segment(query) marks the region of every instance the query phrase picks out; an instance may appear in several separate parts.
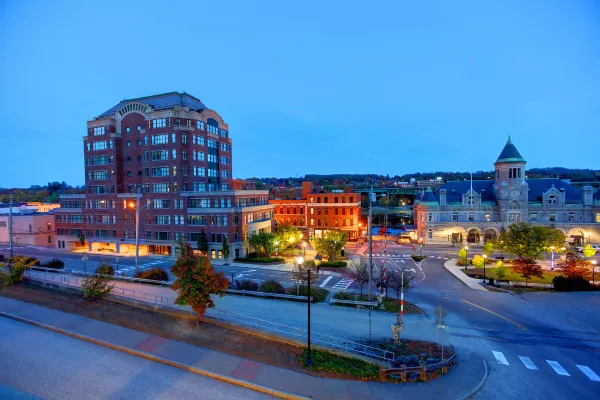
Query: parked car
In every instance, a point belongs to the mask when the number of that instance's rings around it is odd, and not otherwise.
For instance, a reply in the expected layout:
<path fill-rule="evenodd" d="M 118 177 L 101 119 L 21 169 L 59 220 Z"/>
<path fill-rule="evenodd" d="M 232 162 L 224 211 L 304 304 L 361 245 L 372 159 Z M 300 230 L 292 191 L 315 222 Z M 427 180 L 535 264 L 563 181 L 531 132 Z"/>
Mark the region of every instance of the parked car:
<path fill-rule="evenodd" d="M 591 246 L 596 252 L 600 251 L 600 245 L 596 244 L 591 244 Z"/>
<path fill-rule="evenodd" d="M 576 252 L 582 253 L 583 251 L 583 247 L 581 246 L 577 246 L 572 249 Z"/>

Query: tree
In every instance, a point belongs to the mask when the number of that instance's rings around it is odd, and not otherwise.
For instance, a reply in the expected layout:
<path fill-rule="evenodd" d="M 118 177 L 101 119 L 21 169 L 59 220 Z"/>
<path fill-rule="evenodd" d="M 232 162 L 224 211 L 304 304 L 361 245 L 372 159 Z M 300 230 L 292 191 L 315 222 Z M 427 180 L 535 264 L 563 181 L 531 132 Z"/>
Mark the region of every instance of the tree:
<path fill-rule="evenodd" d="M 100 299 L 104 297 L 109 294 L 114 286 L 109 285 L 111 278 L 105 275 L 100 275 L 96 274 L 83 279 L 81 285 L 84 299 L 89 300 L 95 300 Z"/>
<path fill-rule="evenodd" d="M 77 237 L 79 241 L 79 242 L 83 247 L 85 244 L 85 236 L 81 233 L 77 235 Z"/>
<path fill-rule="evenodd" d="M 546 252 L 548 248 L 552 247 L 559 248 L 563 245 L 566 236 L 561 232 L 549 227 L 533 225 L 523 222 L 509 225 L 509 230 L 501 233 L 498 245 L 505 251 L 515 255 L 520 258 L 529 260 L 533 263 L 540 258 L 542 253 Z"/>
<path fill-rule="evenodd" d="M 115 272 L 114 268 L 110 265 L 106 263 L 104 263 L 96 269 L 96 274 L 107 275 L 113 275 L 116 273 Z"/>
<path fill-rule="evenodd" d="M 494 270 L 497 280 L 503 280 L 503 279 L 506 275 L 506 270 L 504 266 L 503 265 L 502 261 L 498 261 Z"/>
<path fill-rule="evenodd" d="M 271 233 L 265 233 L 259 233 L 251 235 L 249 241 L 250 244 L 255 250 L 258 254 L 259 257 L 267 257 L 274 251 L 275 243 L 275 235 Z"/>
<path fill-rule="evenodd" d="M 566 256 L 565 260 L 558 261 L 557 265 L 568 278 L 575 278 L 579 277 L 587 279 L 590 277 L 592 270 L 592 265 L 590 261 L 579 256 L 572 252 L 568 252 Z"/>
<path fill-rule="evenodd" d="M 199 235 L 197 242 L 197 250 L 201 251 L 204 255 L 207 255 L 208 253 L 209 248 L 207 236 L 204 230 L 205 229 L 202 229 Z M 183 246 L 182 248 L 181 252 L 182 250 L 183 252 Z"/>
<path fill-rule="evenodd" d="M 513 261 L 513 271 L 521 275 L 525 279 L 526 287 L 528 284 L 528 280 L 533 277 L 543 278 L 543 273 L 540 265 L 536 264 L 534 260 L 525 258 L 521 258 Z"/>
<path fill-rule="evenodd" d="M 484 259 L 483 257 L 479 255 L 475 255 L 472 260 L 472 263 L 475 268 L 482 268 L 484 264 Z"/>
<path fill-rule="evenodd" d="M 0 285 L 8 286 L 22 282 L 25 271 L 38 263 L 38 259 L 16 255 L 11 260 L 10 258 L 8 263 L 0 263 Z"/>
<path fill-rule="evenodd" d="M 362 297 L 364 283 L 368 283 L 369 277 L 368 262 L 361 260 L 358 264 L 350 260 L 350 264 L 347 268 L 345 276 L 353 280 L 358 284 L 360 290 L 360 294 Z"/>
<path fill-rule="evenodd" d="M 492 253 L 494 249 L 494 245 L 492 241 L 486 241 L 483 247 L 483 253 L 487 255 L 489 257 Z"/>
<path fill-rule="evenodd" d="M 215 293 L 221 297 L 225 295 L 227 289 L 230 285 L 229 279 L 225 278 L 223 272 L 216 273 L 209 260 L 205 255 L 195 255 L 190 245 L 185 244 L 175 264 L 171 267 L 171 271 L 177 278 L 170 287 L 178 293 L 175 304 L 182 306 L 190 306 L 193 311 L 197 313 L 198 320 L 203 316 L 207 308 L 214 308 L 214 303 L 210 296 Z"/>
<path fill-rule="evenodd" d="M 222 248 L 222 252 L 224 259 L 228 259 L 230 254 L 230 248 L 228 244 L 227 237 L 228 236 L 223 235 Z"/>
<path fill-rule="evenodd" d="M 389 197 L 385 196 L 383 196 L 378 199 L 379 206 L 380 205 L 384 207 L 387 207 L 389 205 L 390 201 Z"/>
<path fill-rule="evenodd" d="M 297 282 L 301 284 L 306 284 L 308 281 L 309 273 L 312 273 L 311 268 L 314 263 L 315 262 L 311 261 L 305 260 L 302 265 L 294 265 L 292 272 L 292 280 Z M 309 275 L 312 277 L 314 275 Z"/>
<path fill-rule="evenodd" d="M 348 236 L 344 231 L 334 230 L 333 231 L 329 231 L 322 235 L 321 237 L 315 238 L 311 241 L 312 246 L 318 254 L 325 254 L 329 261 L 334 261 L 336 256 L 339 254 L 346 243 L 348 239 Z"/>
<path fill-rule="evenodd" d="M 596 253 L 596 250 L 592 248 L 593 247 L 589 244 L 587 244 L 583 249 L 583 253 L 585 257 L 589 258 L 593 257 Z"/>
<path fill-rule="evenodd" d="M 279 226 L 276 233 L 275 232 L 276 239 L 282 251 L 294 247 L 301 242 L 302 238 L 302 233 L 299 228 L 288 223 L 284 223 Z"/>
<path fill-rule="evenodd" d="M 395 293 L 398 300 L 400 300 L 400 297 L 402 290 L 407 290 L 411 288 L 411 282 L 414 278 L 411 272 L 404 271 L 404 279 L 402 276 L 402 272 L 395 270 L 390 270 L 387 274 L 387 287 L 391 288 Z"/>

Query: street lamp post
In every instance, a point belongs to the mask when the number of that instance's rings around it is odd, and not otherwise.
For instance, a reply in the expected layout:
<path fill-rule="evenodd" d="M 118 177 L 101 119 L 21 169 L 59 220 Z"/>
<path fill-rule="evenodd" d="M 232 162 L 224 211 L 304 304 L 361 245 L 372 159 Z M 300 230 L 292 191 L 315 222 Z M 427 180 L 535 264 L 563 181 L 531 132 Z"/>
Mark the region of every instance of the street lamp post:
<path fill-rule="evenodd" d="M 551 269 L 553 272 L 555 265 L 555 246 L 552 246 L 550 247 L 551 251 Z"/>
<path fill-rule="evenodd" d="M 131 184 L 130 187 L 136 188 L 136 214 L 135 219 L 136 217 L 135 236 L 135 246 L 136 250 L 135 255 L 136 276 L 139 272 L 139 224 L 140 206 L 141 190 L 148 187 L 148 185 L 142 184 Z"/>
<path fill-rule="evenodd" d="M 310 305 L 311 301 L 310 296 L 310 291 L 311 285 L 310 280 L 311 270 L 309 265 L 307 265 L 308 270 L 307 297 L 307 315 L 308 319 L 307 342 L 307 350 L 306 365 L 312 365 L 311 352 L 311 330 Z M 299 255 L 296 259 L 299 270 L 304 262 L 304 257 Z"/>
<path fill-rule="evenodd" d="M 595 270 L 597 262 L 596 260 L 593 260 L 591 261 L 592 265 L 592 284 L 595 285 Z"/>
<path fill-rule="evenodd" d="M 468 268 L 468 245 L 466 245 L 464 246 L 465 252 L 465 270 L 469 269 Z"/>
<path fill-rule="evenodd" d="M 486 263 L 488 256 L 487 254 L 483 254 L 484 264 L 483 263 L 484 271 L 484 277 L 483 282 L 485 285 L 486 281 Z"/>
<path fill-rule="evenodd" d="M 422 238 L 418 241 L 420 242 L 419 245 L 420 257 L 422 257 L 422 252 L 423 242 L 423 238 Z"/>
<path fill-rule="evenodd" d="M 307 244 L 306 242 L 302 242 L 303 252 L 303 256 L 305 259 L 306 255 L 306 248 Z"/>

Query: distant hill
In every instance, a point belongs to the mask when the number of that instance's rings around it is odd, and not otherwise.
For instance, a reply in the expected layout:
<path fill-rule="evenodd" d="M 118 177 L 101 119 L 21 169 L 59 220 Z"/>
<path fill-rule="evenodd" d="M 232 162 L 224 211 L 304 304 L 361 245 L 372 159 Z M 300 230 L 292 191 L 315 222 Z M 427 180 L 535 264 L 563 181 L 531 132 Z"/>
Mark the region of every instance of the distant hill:
<path fill-rule="evenodd" d="M 59 200 L 59 193 L 84 193 L 84 187 L 78 187 L 69 185 L 64 182 L 50 182 L 44 186 L 35 185 L 28 188 L 4 188 L 0 189 L 0 203 L 9 202 L 10 193 L 12 192 L 14 202 L 32 202 L 57 203 Z"/>

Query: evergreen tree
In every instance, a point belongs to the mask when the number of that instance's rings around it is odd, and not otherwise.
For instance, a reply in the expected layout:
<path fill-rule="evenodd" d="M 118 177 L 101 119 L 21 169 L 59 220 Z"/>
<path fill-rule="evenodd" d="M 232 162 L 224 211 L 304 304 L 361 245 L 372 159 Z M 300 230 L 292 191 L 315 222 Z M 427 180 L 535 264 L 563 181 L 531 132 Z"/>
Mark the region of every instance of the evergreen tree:
<path fill-rule="evenodd" d="M 199 236 L 197 243 L 197 249 L 203 253 L 205 255 L 209 254 L 208 253 L 209 248 L 207 236 L 204 230 L 205 229 L 202 229 Z"/>

